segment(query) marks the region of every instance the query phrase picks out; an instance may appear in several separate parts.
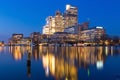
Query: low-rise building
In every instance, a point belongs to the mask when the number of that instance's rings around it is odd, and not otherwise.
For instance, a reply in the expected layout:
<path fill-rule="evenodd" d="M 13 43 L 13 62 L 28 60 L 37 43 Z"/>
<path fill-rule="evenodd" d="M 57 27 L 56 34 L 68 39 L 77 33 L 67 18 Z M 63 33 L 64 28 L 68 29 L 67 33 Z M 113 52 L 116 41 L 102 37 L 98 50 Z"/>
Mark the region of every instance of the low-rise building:
<path fill-rule="evenodd" d="M 12 36 L 9 40 L 9 45 L 16 45 L 21 44 L 21 40 L 23 39 L 23 34 L 18 34 L 14 33 L 16 34 L 12 34 Z"/>
<path fill-rule="evenodd" d="M 34 45 L 39 44 L 40 40 L 40 33 L 38 32 L 35 32 L 31 33 L 30 37 L 32 41 L 33 46 Z"/>
<path fill-rule="evenodd" d="M 86 30 L 81 31 L 79 35 L 79 40 L 82 41 L 91 41 L 89 42 L 94 41 L 100 40 L 103 35 L 105 35 L 105 29 L 102 27 L 98 27 L 98 26 L 94 28 L 90 28 Z"/>
<path fill-rule="evenodd" d="M 12 34 L 12 39 L 17 40 L 19 40 L 23 38 L 23 34 Z"/>
<path fill-rule="evenodd" d="M 76 34 L 78 29 L 77 28 L 79 27 L 75 26 L 70 26 L 72 27 L 68 27 L 64 29 L 64 33 L 65 32 L 73 34 Z"/>
<path fill-rule="evenodd" d="M 72 34 L 65 32 L 58 32 L 54 33 L 51 37 L 51 41 L 54 42 L 62 43 L 71 42 L 75 42 L 77 38 L 77 35 L 76 34 Z"/>
<path fill-rule="evenodd" d="M 30 37 L 23 37 L 25 38 L 21 39 L 21 45 L 31 45 L 31 41 L 32 42 Z"/>

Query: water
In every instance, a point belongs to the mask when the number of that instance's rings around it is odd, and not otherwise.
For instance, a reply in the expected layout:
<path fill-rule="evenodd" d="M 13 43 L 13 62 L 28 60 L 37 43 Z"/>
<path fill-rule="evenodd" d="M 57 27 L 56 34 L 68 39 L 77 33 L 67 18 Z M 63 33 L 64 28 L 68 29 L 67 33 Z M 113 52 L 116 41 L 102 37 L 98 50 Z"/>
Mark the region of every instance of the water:
<path fill-rule="evenodd" d="M 38 46 L 40 47 L 20 46 L 13 46 L 11 47 L 0 47 L 0 80 L 120 80 L 120 47 L 111 46 L 101 47 L 44 47 Z"/>

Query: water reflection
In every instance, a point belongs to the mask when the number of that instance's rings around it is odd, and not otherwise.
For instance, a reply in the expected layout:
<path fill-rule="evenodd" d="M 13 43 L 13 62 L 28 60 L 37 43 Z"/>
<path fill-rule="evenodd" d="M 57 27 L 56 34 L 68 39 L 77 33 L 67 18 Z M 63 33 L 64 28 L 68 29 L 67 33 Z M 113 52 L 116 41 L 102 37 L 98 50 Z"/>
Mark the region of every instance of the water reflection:
<path fill-rule="evenodd" d="M 15 60 L 18 61 L 16 60 L 21 60 L 23 56 L 23 55 L 25 52 L 25 51 L 24 47 L 18 46 L 12 46 L 10 47 L 9 48 L 10 52 Z"/>
<path fill-rule="evenodd" d="M 31 77 L 31 54 L 32 53 L 28 52 L 27 59 L 27 73 L 28 77 Z"/>
<path fill-rule="evenodd" d="M 4 47 L 2 46 L 0 46 L 0 53 L 4 53 Z"/>
<path fill-rule="evenodd" d="M 106 46 L 108 47 L 53 47 L 47 48 L 47 47 L 42 49 L 44 54 L 42 58 L 44 68 L 46 72 L 47 77 L 49 74 L 55 76 L 56 79 L 60 79 L 73 80 L 77 80 L 78 76 L 77 77 L 78 73 L 78 69 L 81 68 L 88 69 L 87 71 L 88 75 L 90 74 L 89 67 L 89 65 L 95 65 L 98 70 L 103 69 L 105 60 L 108 55 L 113 56 L 113 53 L 118 53 L 119 49 L 115 49 L 113 50 L 114 47 L 110 47 Z M 46 50 L 46 54 L 45 52 Z"/>
<path fill-rule="evenodd" d="M 79 69 L 83 68 L 84 69 L 88 71 L 86 72 L 88 75 L 89 77 L 90 73 L 89 66 L 92 65 L 93 65 L 99 70 L 104 69 L 104 63 L 108 55 L 109 56 L 114 56 L 120 54 L 120 48 L 118 47 L 111 46 L 99 47 L 48 47 L 36 46 L 32 47 L 28 46 L 25 47 L 21 46 L 12 46 L 8 48 L 10 52 L 13 56 L 15 60 L 22 60 L 23 56 L 23 55 L 27 54 L 27 71 L 28 77 L 31 77 L 31 65 L 32 67 L 31 61 L 33 56 L 33 60 L 37 61 L 41 60 L 42 61 L 42 65 L 44 69 L 46 77 L 53 76 L 54 76 L 56 80 L 78 80 L 78 73 Z M 3 51 L 0 47 L 0 52 Z"/>

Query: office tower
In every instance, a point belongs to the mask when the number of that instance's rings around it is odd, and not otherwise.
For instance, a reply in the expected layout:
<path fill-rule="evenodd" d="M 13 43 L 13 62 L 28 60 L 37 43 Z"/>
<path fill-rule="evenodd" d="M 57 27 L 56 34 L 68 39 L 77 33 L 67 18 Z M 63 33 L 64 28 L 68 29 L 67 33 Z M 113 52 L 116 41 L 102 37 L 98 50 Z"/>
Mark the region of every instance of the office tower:
<path fill-rule="evenodd" d="M 46 24 L 43 28 L 43 34 L 53 34 L 55 31 L 55 19 L 51 16 L 50 16 L 46 18 Z"/>
<path fill-rule="evenodd" d="M 78 11 L 77 7 L 74 7 L 70 5 L 66 5 L 66 10 L 64 14 L 65 26 L 65 28 L 77 25 L 78 21 Z"/>
<path fill-rule="evenodd" d="M 43 34 L 50 34 L 50 30 L 48 25 L 45 25 L 43 28 Z"/>
<path fill-rule="evenodd" d="M 70 5 L 66 5 L 66 10 L 64 14 L 62 15 L 60 11 L 56 11 L 55 16 L 52 17 L 52 16 L 47 17 L 46 22 L 46 24 L 43 29 L 43 34 L 49 34 L 50 35 L 55 33 L 56 32 L 64 32 L 64 29 L 70 27 L 77 26 L 78 20 L 78 11 L 77 7 L 74 7 Z"/>
<path fill-rule="evenodd" d="M 64 22 L 63 17 L 60 11 L 56 11 L 55 20 L 55 32 L 63 32 L 64 30 Z"/>
<path fill-rule="evenodd" d="M 46 24 L 43 29 L 43 34 L 50 34 L 48 35 L 53 34 L 56 32 L 63 32 L 64 30 L 64 20 L 62 19 L 64 19 L 60 11 L 56 11 L 56 13 L 54 17 L 50 16 L 46 19 Z"/>

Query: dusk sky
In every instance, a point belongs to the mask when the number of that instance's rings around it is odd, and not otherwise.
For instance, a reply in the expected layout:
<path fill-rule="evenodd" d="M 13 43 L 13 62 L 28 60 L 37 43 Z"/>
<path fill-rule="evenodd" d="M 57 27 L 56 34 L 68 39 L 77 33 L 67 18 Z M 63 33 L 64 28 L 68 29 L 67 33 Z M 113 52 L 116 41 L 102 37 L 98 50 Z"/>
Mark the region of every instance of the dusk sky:
<path fill-rule="evenodd" d="M 78 8 L 79 14 L 79 23 L 81 23 L 85 21 L 87 21 L 88 17 L 90 20 L 90 27 L 95 26 L 103 26 L 106 30 L 108 34 L 115 35 L 119 35 L 120 37 L 120 0 L 0 0 L 0 40 L 4 40 L 10 37 L 14 33 L 22 33 L 26 35 L 24 36 L 29 36 L 31 32 L 36 32 L 34 31 L 41 32 L 42 34 L 42 29 L 43 27 L 46 23 L 45 19 L 49 16 L 54 16 L 56 10 L 60 10 L 63 13 L 65 11 L 65 7 L 67 3 L 68 4 L 79 7 Z"/>

